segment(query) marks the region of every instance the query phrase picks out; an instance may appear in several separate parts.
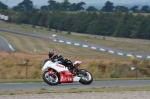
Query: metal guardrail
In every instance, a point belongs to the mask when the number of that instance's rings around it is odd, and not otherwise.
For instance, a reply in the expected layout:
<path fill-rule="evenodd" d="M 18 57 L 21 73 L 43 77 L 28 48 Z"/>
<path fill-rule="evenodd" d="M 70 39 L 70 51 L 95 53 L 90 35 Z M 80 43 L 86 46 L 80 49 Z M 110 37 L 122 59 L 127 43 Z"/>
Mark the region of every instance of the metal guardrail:
<path fill-rule="evenodd" d="M 98 47 L 96 47 L 92 46 L 79 43 L 62 40 L 52 38 L 54 37 L 49 37 L 36 34 L 35 36 L 35 34 L 31 34 L 23 32 L 20 32 L 12 30 L 0 28 L 0 31 L 8 32 L 16 34 L 30 36 L 34 37 L 47 39 L 52 40 L 56 42 L 65 43 L 65 44 L 69 44 L 82 47 L 93 49 L 102 51 L 107 52 L 113 54 L 125 56 L 129 56 L 128 57 L 132 56 L 132 54 L 123 53 L 111 50 Z M 150 56 L 142 55 L 135 55 L 135 57 L 140 58 L 148 58 L 149 60 Z"/>

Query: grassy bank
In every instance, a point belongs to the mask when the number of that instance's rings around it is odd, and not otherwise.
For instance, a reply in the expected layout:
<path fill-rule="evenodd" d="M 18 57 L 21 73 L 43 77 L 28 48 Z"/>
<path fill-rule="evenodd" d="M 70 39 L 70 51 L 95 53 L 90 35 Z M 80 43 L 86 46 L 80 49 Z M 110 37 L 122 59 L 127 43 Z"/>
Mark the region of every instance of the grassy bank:
<path fill-rule="evenodd" d="M 116 55 L 104 52 L 91 49 L 81 47 L 77 46 L 70 45 L 61 43 L 58 43 L 51 40 L 46 40 L 44 39 L 31 37 L 19 35 L 7 33 L 5 32 L 0 32 L 0 36 L 1 36 L 7 39 L 8 41 L 14 48 L 17 52 L 25 53 L 36 54 L 47 54 L 47 53 L 50 49 L 54 49 L 58 51 L 57 52 L 61 54 L 65 57 L 76 57 L 77 59 L 81 57 L 84 58 L 85 58 L 100 59 L 100 58 L 102 59 L 119 60 L 126 61 L 131 59 L 129 57 L 119 56 L 121 55 Z"/>
<path fill-rule="evenodd" d="M 148 59 L 138 59 L 134 62 L 131 61 L 129 57 L 119 56 L 121 55 L 116 55 L 95 50 L 76 46 L 59 43 L 55 42 L 51 40 L 48 40 L 26 36 L 13 34 L 5 32 L 0 32 L 0 36 L 1 36 L 7 39 L 17 52 L 11 53 L 0 51 L 0 79 L 41 79 L 41 71 L 42 65 L 44 60 L 48 58 L 47 53 L 50 49 L 55 49 L 66 58 L 72 59 L 73 63 L 76 59 L 82 61 L 81 68 L 85 69 L 91 72 L 95 79 L 96 78 L 143 78 L 150 77 L 150 64 Z M 105 40 L 97 39 L 81 36 L 74 36 L 66 34 L 57 33 L 60 37 L 77 41 L 84 43 L 86 39 L 86 42 L 93 45 L 104 46 L 105 48 L 109 48 L 119 50 L 130 52 L 131 51 L 138 53 L 144 52 L 148 54 L 150 53 L 150 46 L 146 45 L 138 44 L 117 42 Z M 37 33 L 45 35 L 51 35 L 56 32 L 48 31 L 46 29 L 34 28 L 24 25 L 18 25 L 1 21 L 0 22 L 0 26 L 3 25 L 2 27 L 25 32 L 32 33 Z M 29 61 L 27 67 L 27 71 L 25 65 L 22 64 L 28 60 Z M 131 68 L 133 66 L 137 68 L 136 70 L 132 71 Z"/>
<path fill-rule="evenodd" d="M 94 78 L 135 78 L 143 78 L 150 77 L 150 65 L 148 60 L 138 61 L 137 61 L 133 64 L 134 63 L 124 61 L 120 61 L 104 59 L 93 59 L 82 57 L 69 57 L 74 60 L 80 59 L 78 60 L 82 60 L 83 63 L 81 64 L 80 68 L 85 69 L 91 72 Z M 14 53 L 0 52 L 0 79 L 41 79 L 42 72 L 41 72 L 43 61 L 43 60 L 47 58 L 47 55 L 45 54 L 39 54 L 21 53 L 14 52 L 16 53 Z M 131 68 L 134 64 L 135 65 L 137 69 L 137 70 L 132 71 Z M 29 62 L 28 63 L 27 65 L 22 64 L 25 62 Z"/>
<path fill-rule="evenodd" d="M 89 44 L 95 46 L 101 46 L 99 47 L 109 49 L 121 52 L 132 53 L 142 55 L 148 55 L 150 54 L 149 49 L 150 51 L 150 45 L 147 45 L 135 43 L 129 43 L 113 41 L 101 39 L 86 37 L 88 36 L 82 36 L 79 34 L 75 36 L 76 35 L 69 35 L 66 33 L 67 34 L 57 32 L 57 33 L 54 31 L 48 31 L 47 29 L 35 28 L 31 28 L 31 26 L 27 25 L 19 25 L 11 23 L 3 22 L 5 21 L 0 21 L 0 27 L 1 27 L 14 30 L 19 31 L 20 31 L 32 34 L 39 34 L 48 36 L 52 36 L 52 34 L 57 34 L 59 39 L 63 38 L 64 39 L 73 41 L 82 43 Z M 11 42 L 12 44 L 13 42 L 10 41 L 13 41 L 14 40 L 9 41 Z M 20 51 L 24 51 L 22 50 L 17 50 Z M 11 45 L 15 46 L 14 44 Z M 0 34 L 0 35 L 4 36 L 1 34 Z M 37 44 L 36 45 L 37 47 Z"/>

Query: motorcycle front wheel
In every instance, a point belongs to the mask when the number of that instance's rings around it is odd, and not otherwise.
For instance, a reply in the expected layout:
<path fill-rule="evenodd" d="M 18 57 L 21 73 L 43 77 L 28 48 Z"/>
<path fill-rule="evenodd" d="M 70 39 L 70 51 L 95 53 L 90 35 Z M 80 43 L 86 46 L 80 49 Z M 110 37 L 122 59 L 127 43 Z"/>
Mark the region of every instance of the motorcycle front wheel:
<path fill-rule="evenodd" d="M 93 77 L 91 73 L 86 70 L 82 69 L 79 71 L 83 73 L 78 75 L 82 78 L 78 81 L 82 84 L 87 85 L 92 83 L 93 81 Z"/>
<path fill-rule="evenodd" d="M 55 85 L 59 84 L 59 78 L 57 74 L 56 73 L 52 74 L 51 74 L 47 71 L 45 71 L 42 76 L 43 80 L 48 84 L 51 85 Z"/>

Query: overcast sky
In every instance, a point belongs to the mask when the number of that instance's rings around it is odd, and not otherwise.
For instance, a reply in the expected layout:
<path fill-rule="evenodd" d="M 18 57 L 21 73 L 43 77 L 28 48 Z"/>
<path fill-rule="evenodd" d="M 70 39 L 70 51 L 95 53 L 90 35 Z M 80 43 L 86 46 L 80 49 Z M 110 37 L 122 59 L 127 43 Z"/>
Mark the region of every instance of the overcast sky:
<path fill-rule="evenodd" d="M 131 4 L 135 5 L 146 4 L 144 5 L 150 4 L 150 0 L 69 0 L 70 3 L 78 3 L 82 1 L 89 5 L 92 4 L 90 5 L 95 4 L 101 4 L 99 5 L 105 4 L 106 1 L 109 1 L 114 3 L 114 5 L 117 4 L 123 4 L 121 5 L 127 4 Z M 23 1 L 24 0 L 0 0 L 1 1 L 9 6 L 15 6 L 19 3 Z M 30 0 L 34 2 L 32 3 L 35 5 L 41 6 L 39 5 L 47 5 L 47 1 L 49 0 Z M 54 0 L 58 2 L 62 2 L 65 0 Z"/>

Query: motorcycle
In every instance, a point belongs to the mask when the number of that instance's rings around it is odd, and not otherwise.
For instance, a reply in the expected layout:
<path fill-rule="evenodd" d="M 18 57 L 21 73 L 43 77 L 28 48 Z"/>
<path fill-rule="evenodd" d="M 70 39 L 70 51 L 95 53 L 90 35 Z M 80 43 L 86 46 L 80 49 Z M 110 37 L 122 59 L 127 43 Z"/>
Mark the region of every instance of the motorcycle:
<path fill-rule="evenodd" d="M 80 69 L 78 68 L 82 62 L 80 61 L 76 61 L 73 63 L 75 67 L 76 68 L 74 68 L 70 70 L 70 68 L 60 64 L 52 62 L 49 60 L 45 60 L 44 65 L 43 63 L 42 73 L 42 77 L 45 82 L 49 85 L 57 85 L 63 83 L 69 83 L 80 82 L 82 84 L 87 85 L 92 83 L 93 79 L 92 75 L 91 74 L 91 73 L 84 69 Z"/>

